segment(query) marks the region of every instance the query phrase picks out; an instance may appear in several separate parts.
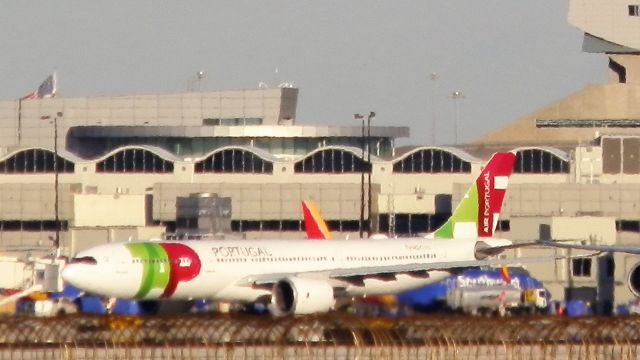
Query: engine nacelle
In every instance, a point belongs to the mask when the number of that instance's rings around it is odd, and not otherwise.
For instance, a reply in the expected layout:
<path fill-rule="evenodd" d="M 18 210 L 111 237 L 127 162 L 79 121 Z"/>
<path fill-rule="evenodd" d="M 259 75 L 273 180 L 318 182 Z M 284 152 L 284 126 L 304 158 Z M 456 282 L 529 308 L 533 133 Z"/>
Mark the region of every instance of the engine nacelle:
<path fill-rule="evenodd" d="M 628 279 L 628 283 L 627 283 L 630 290 L 636 297 L 640 297 L 640 262 L 636 264 L 635 264 L 629 272 Z"/>
<path fill-rule="evenodd" d="M 272 289 L 271 304 L 270 309 L 272 314 L 276 316 L 284 316 L 292 314 L 300 315 L 321 312 L 326 312 L 332 309 L 335 304 L 334 292 L 332 286 L 325 281 L 319 280 L 293 277 L 291 278 L 285 278 L 275 283 Z"/>

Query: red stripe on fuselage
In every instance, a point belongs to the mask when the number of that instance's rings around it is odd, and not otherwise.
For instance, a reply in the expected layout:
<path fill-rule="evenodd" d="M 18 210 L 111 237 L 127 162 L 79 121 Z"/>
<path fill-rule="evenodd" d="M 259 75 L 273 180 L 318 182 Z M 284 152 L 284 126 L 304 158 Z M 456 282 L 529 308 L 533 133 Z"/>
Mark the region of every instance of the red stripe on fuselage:
<path fill-rule="evenodd" d="M 174 243 L 161 243 L 160 246 L 166 251 L 170 265 L 170 270 L 169 281 L 161 297 L 170 297 L 175 291 L 179 282 L 183 281 L 186 282 L 195 278 L 200 272 L 202 264 L 198 256 L 195 251 L 186 245 Z"/>

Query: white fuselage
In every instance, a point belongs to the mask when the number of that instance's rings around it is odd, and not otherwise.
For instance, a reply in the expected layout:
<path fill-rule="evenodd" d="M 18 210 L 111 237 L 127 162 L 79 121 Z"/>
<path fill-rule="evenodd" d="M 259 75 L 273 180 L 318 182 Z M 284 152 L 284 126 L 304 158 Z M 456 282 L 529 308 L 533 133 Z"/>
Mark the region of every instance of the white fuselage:
<path fill-rule="evenodd" d="M 297 276 L 322 280 L 334 287 L 343 289 L 350 295 L 398 293 L 436 282 L 450 275 L 450 270 L 445 266 L 430 270 L 427 276 L 417 276 L 400 271 L 394 271 L 392 267 L 411 264 L 442 263 L 475 260 L 474 248 L 478 239 L 456 239 L 452 240 L 411 238 L 381 240 L 342 240 L 320 241 L 292 240 L 199 240 L 185 241 L 107 244 L 78 253 L 74 259 L 95 258 L 95 263 L 72 262 L 66 266 L 63 272 L 63 279 L 70 284 L 88 292 L 110 297 L 153 299 L 157 298 L 190 299 L 196 298 L 251 302 L 271 293 L 269 286 L 255 286 L 262 283 L 268 284 L 284 278 Z M 165 256 L 155 250 L 148 256 L 130 250 L 130 246 L 137 244 L 147 244 L 152 248 L 179 246 L 182 253 Z M 509 244 L 507 240 L 493 239 L 492 247 Z M 186 280 L 179 280 L 181 270 L 192 272 Z M 193 251 L 197 259 L 185 255 L 183 245 Z M 167 290 L 167 282 L 175 284 L 172 291 Z M 195 268 L 189 269 L 196 261 L 200 262 L 196 273 Z M 330 276 L 338 270 L 346 276 Z M 354 270 L 355 276 L 348 276 L 350 269 Z M 364 268 L 366 275 L 361 275 Z"/>

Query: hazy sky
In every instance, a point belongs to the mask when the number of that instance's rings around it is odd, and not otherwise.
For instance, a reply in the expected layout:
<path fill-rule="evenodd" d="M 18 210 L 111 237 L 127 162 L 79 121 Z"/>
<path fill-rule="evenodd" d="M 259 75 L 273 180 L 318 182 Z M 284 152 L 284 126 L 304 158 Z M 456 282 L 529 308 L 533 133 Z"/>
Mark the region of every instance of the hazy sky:
<path fill-rule="evenodd" d="M 377 111 L 376 125 L 411 126 L 411 138 L 401 143 L 429 144 L 432 114 L 438 118 L 437 143 L 445 144 L 453 142 L 454 103 L 450 96 L 453 91 L 460 91 L 466 96 L 458 101 L 459 139 L 466 142 L 574 93 L 589 83 L 604 82 L 607 59 L 604 55 L 581 53 L 582 33 L 566 23 L 568 0 L 504 1 L 493 0 L 349 1 L 147 1 L 64 1 L 13 1 L 3 3 L 0 13 L 0 99 L 15 99 L 32 91 L 53 69 L 57 70 L 60 97 L 182 92 L 186 89 L 188 81 L 198 70 L 206 71 L 206 77 L 201 84 L 203 90 L 255 88 L 260 81 L 276 87 L 281 82 L 290 82 L 300 89 L 297 117 L 298 124 L 359 125 L 353 121 L 353 113 Z M 430 73 L 437 73 L 437 81 L 430 80 Z"/>

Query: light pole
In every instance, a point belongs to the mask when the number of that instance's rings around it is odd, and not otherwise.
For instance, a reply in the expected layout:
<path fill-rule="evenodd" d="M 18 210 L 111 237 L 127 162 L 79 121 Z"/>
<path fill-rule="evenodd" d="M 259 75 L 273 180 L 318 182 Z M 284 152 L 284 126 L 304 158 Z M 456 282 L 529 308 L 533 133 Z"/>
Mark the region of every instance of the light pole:
<path fill-rule="evenodd" d="M 188 79 L 187 84 L 187 91 L 201 91 L 201 84 L 202 80 L 206 77 L 206 73 L 203 71 L 199 71 L 194 74 L 192 78 Z M 197 90 L 195 84 L 197 81 Z"/>
<path fill-rule="evenodd" d="M 375 119 L 375 112 L 371 111 L 367 118 L 367 162 L 369 167 L 367 175 L 368 179 L 368 190 L 367 205 L 368 209 L 367 226 L 367 236 L 369 237 L 371 234 L 372 226 L 371 222 L 372 212 L 371 205 L 372 201 L 371 176 L 372 171 L 371 160 L 371 121 Z"/>
<path fill-rule="evenodd" d="M 364 211 L 364 174 L 365 168 L 364 170 L 364 166 L 361 170 L 361 192 L 360 211 L 359 230 L 359 234 L 360 238 L 363 238 L 363 233 Z M 365 129 L 364 116 L 358 113 L 353 115 L 355 120 L 360 120 L 361 124 L 362 134 L 361 132 L 362 161 L 364 161 L 365 155 Z"/>
<path fill-rule="evenodd" d="M 54 145 L 53 147 L 54 153 L 53 161 L 54 179 L 54 215 L 55 231 L 54 246 L 56 250 L 56 257 L 59 257 L 61 249 L 60 246 L 60 233 L 59 210 L 59 179 L 58 156 L 58 124 L 57 126 L 58 119 L 63 117 L 63 112 L 57 112 L 52 121 L 54 133 L 53 141 Z M 41 119 L 45 120 L 50 118 L 50 116 L 42 116 Z"/>
<path fill-rule="evenodd" d="M 198 85 L 198 91 L 201 91 L 201 84 L 202 80 L 206 77 L 206 75 L 204 71 L 198 71 L 198 73 L 196 74 Z"/>
<path fill-rule="evenodd" d="M 58 118 L 63 116 L 63 112 L 57 112 L 54 118 L 54 180 L 55 192 L 54 190 L 55 198 L 54 202 L 55 222 L 55 238 L 54 245 L 56 249 L 56 256 L 60 256 L 60 233 L 59 210 L 59 179 L 58 156 Z"/>
<path fill-rule="evenodd" d="M 436 105 L 437 85 L 437 81 L 439 77 L 437 73 L 432 73 L 428 76 L 432 83 L 431 98 L 431 144 L 435 146 L 436 140 Z"/>
<path fill-rule="evenodd" d="M 458 130 L 459 112 L 459 108 L 458 101 L 465 98 L 464 94 L 460 91 L 453 91 L 450 97 L 453 101 L 454 109 L 454 144 L 458 144 Z"/>

